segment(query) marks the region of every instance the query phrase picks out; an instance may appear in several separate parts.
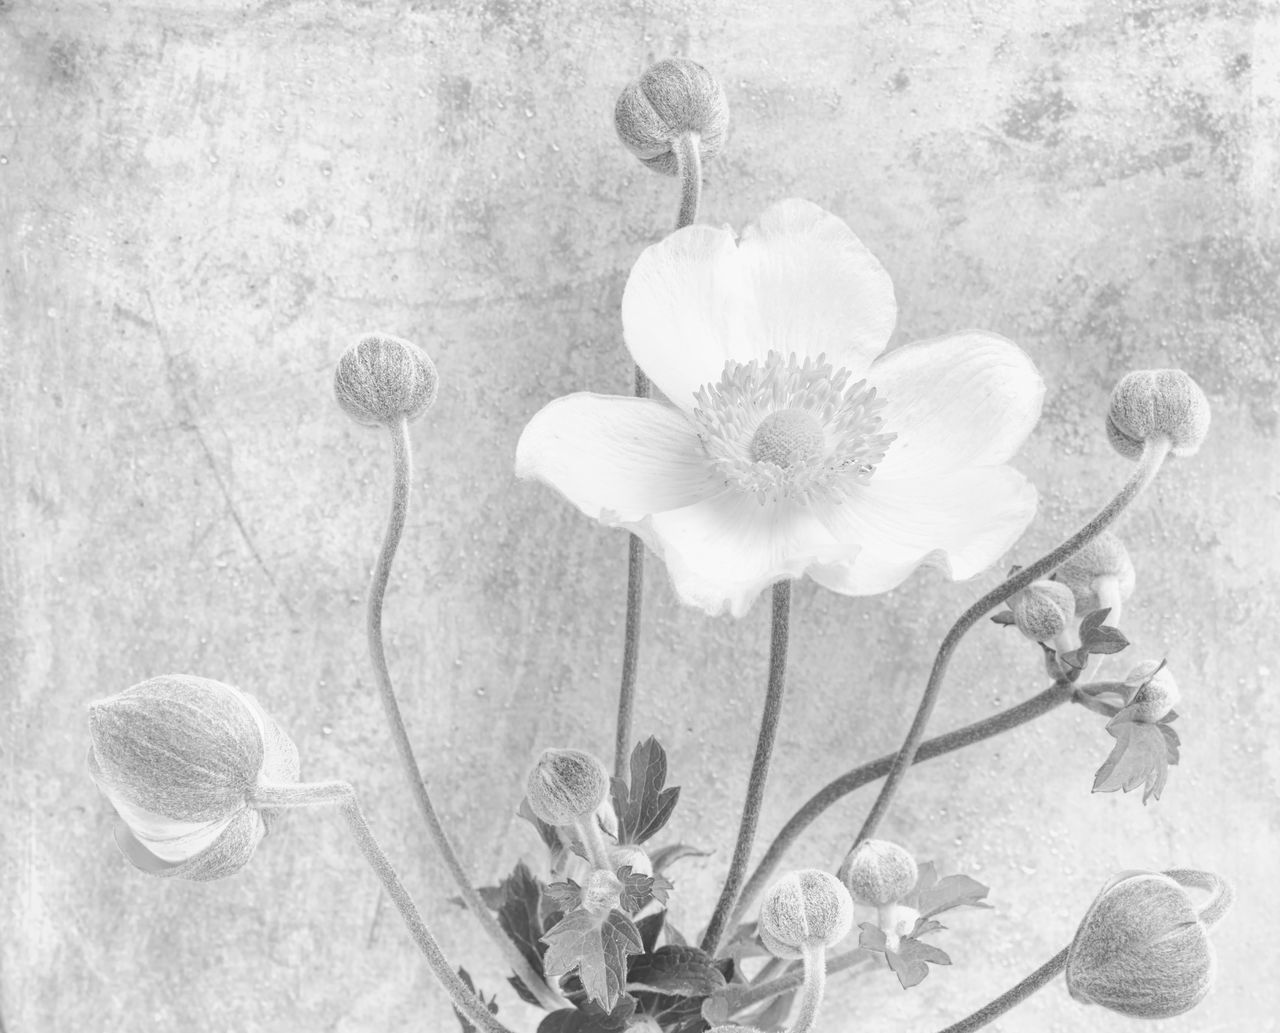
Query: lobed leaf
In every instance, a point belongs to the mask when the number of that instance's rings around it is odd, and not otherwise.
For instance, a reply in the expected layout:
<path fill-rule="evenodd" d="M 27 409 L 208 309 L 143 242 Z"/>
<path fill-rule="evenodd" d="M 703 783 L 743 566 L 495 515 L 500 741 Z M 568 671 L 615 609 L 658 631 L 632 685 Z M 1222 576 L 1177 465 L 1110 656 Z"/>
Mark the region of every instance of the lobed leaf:
<path fill-rule="evenodd" d="M 542 962 L 548 976 L 561 976 L 575 970 L 589 999 L 611 1013 L 621 997 L 626 980 L 628 955 L 643 953 L 643 943 L 639 932 L 630 918 L 617 909 L 598 915 L 582 909 L 569 913 L 542 938 L 548 948 Z"/>

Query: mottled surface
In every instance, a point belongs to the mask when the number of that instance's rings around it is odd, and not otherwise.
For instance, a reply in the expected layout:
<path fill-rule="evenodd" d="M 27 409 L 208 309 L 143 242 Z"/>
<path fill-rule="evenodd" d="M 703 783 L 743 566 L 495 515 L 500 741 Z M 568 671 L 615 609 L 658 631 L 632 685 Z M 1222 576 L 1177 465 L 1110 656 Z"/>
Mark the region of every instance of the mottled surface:
<path fill-rule="evenodd" d="M 153 881 L 127 868 L 110 841 L 111 812 L 84 772 L 85 702 L 154 674 L 187 670 L 252 690 L 298 740 L 305 776 L 354 779 L 375 826 L 453 956 L 502 997 L 503 1015 L 532 1030 L 427 844 L 392 756 L 364 656 L 361 602 L 389 494 L 388 440 L 345 419 L 329 396 L 334 358 L 355 333 L 377 328 L 421 342 L 440 367 L 440 402 L 413 431 L 420 477 L 388 605 L 389 652 L 423 765 L 470 868 L 490 883 L 537 843 L 513 816 L 521 773 L 543 745 L 609 748 L 620 648 L 626 537 L 591 525 L 543 487 L 513 481 L 510 462 L 521 425 L 547 399 L 574 390 L 626 391 L 631 379 L 617 312 L 629 264 L 674 218 L 675 185 L 636 164 L 613 140 L 610 111 L 619 87 L 653 58 L 684 53 L 719 72 L 734 109 L 729 144 L 709 167 L 703 219 L 738 226 L 778 196 L 807 196 L 845 217 L 893 273 L 902 310 L 895 343 L 974 325 L 1005 333 L 1031 352 L 1049 383 L 1045 418 L 1017 462 L 1042 488 L 1042 514 L 1009 560 L 1027 560 L 1085 517 L 1127 474 L 1099 426 L 1109 386 L 1131 367 L 1182 365 L 1214 403 L 1213 433 L 1199 456 L 1174 463 L 1126 521 L 1140 581 L 1125 624 L 1141 656 L 1168 656 L 1182 687 L 1183 758 L 1161 803 L 1088 792 L 1110 742 L 1096 717 L 1077 708 L 914 771 L 883 833 L 991 884 L 994 912 L 958 914 L 938 941 L 957 961 L 908 994 L 886 973 L 835 977 L 823 1031 L 929 1030 L 969 1012 L 1061 948 L 1099 886 L 1118 868 L 1204 866 L 1236 882 L 1240 901 L 1219 930 L 1220 985 L 1196 1013 L 1150 1027 L 1172 1031 L 1275 1030 L 1277 786 L 1278 473 L 1280 20 L 1265 0 L 762 3 L 749 0 L 414 0 L 0 1 L 0 662 L 4 788 L 0 1013 L 8 1031 L 448 1030 L 447 1006 L 336 819 L 294 814 L 238 878 L 206 885 Z M 882 599 L 843 599 L 805 584 L 796 590 L 794 682 L 764 820 L 766 834 L 829 776 L 898 744 L 945 627 L 996 575 L 956 586 L 927 571 Z M 662 737 L 685 793 L 668 832 L 717 851 L 678 867 L 674 915 L 687 930 L 704 921 L 728 857 L 763 687 L 768 607 L 737 623 L 680 609 L 657 567 L 650 569 L 637 730 Z M 1041 686 L 1039 657 L 1013 633 L 984 625 L 962 647 L 935 721 L 941 730 L 992 712 Z M 1133 1029 L 1132 1022 L 1074 1004 L 1060 981 L 991 1028 L 1010 1033 Z M 866 790 L 834 809 L 793 854 L 796 863 L 833 866 L 871 799 Z"/>

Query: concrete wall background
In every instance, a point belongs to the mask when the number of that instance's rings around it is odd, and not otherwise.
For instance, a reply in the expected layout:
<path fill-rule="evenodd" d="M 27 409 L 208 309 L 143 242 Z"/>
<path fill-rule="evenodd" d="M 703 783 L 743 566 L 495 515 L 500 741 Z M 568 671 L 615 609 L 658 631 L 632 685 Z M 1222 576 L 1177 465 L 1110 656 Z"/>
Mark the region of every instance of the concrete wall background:
<path fill-rule="evenodd" d="M 1111 740 L 1079 707 L 914 771 L 883 833 L 991 884 L 995 912 L 958 916 L 938 941 L 957 961 L 905 994 L 888 973 L 835 979 L 823 1030 L 929 1030 L 970 1012 L 1062 947 L 1098 887 L 1118 868 L 1200 865 L 1235 881 L 1240 902 L 1216 935 L 1222 970 L 1216 993 L 1194 1013 L 1147 1029 L 1273 1031 L 1278 807 L 1274 638 L 1280 520 L 1276 339 L 1280 323 L 1280 22 L 1274 5 L 1246 0 L 758 3 L 751 0 L 219 1 L 0 0 L 0 472 L 0 737 L 4 752 L 0 1009 L 4 1030 L 391 1031 L 451 1028 L 447 1006 L 336 820 L 293 816 L 235 880 L 205 885 L 152 881 L 127 868 L 110 841 L 111 811 L 84 773 L 85 703 L 157 673 L 188 670 L 255 692 L 299 743 L 305 777 L 354 779 L 379 833 L 449 950 L 531 1030 L 429 849 L 392 756 L 362 651 L 363 584 L 380 538 L 389 476 L 386 441 L 349 423 L 330 400 L 332 362 L 355 333 L 384 328 L 426 346 L 443 378 L 439 404 L 414 430 L 419 482 L 388 605 L 389 652 L 425 770 L 476 877 L 491 883 L 537 845 L 513 814 L 525 765 L 547 744 L 610 748 L 621 638 L 626 538 L 590 525 L 546 489 L 512 480 L 513 447 L 524 421 L 549 398 L 578 389 L 625 392 L 630 379 L 617 310 L 629 264 L 674 219 L 674 184 L 641 168 L 612 137 L 615 93 L 652 58 L 684 53 L 721 75 L 734 110 L 730 146 L 709 168 L 702 219 L 740 226 L 773 199 L 802 195 L 846 218 L 894 275 L 901 312 L 895 343 L 975 325 L 1007 334 L 1030 351 L 1050 384 L 1044 420 L 1018 461 L 1044 495 L 1040 517 L 1009 559 L 1025 561 L 1073 529 L 1128 473 L 1099 430 L 1109 387 L 1129 368 L 1181 365 L 1214 401 L 1214 431 L 1199 457 L 1173 464 L 1124 525 L 1141 579 L 1124 624 L 1141 655 L 1167 656 L 1183 688 L 1183 757 L 1160 804 L 1087 792 Z M 956 586 L 926 572 L 886 597 L 852 601 L 803 584 L 796 593 L 792 687 L 763 828 L 776 830 L 798 800 L 847 767 L 898 744 L 944 630 L 996 573 Z M 668 833 L 717 850 L 678 869 L 674 921 L 704 922 L 728 859 L 763 691 L 768 604 L 735 623 L 678 607 L 657 566 L 650 567 L 637 731 L 660 735 L 684 794 Z M 960 651 L 933 727 L 952 728 L 1039 690 L 1040 662 L 1011 633 L 979 628 Z M 1060 981 L 990 1028 L 1006 1032 L 1132 1029 L 1130 1022 L 1073 1004 Z M 792 855 L 796 864 L 834 865 L 872 798 L 866 790 L 831 811 Z"/>

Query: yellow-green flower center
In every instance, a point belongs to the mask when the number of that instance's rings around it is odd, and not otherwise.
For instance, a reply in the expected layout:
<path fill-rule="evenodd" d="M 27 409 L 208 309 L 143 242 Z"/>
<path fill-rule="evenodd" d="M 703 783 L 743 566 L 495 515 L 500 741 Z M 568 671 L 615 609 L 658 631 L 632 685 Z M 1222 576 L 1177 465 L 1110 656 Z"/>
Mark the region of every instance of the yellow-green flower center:
<path fill-rule="evenodd" d="M 784 409 L 766 416 L 756 429 L 751 441 L 750 457 L 757 462 L 769 462 L 784 468 L 810 461 L 820 455 L 825 446 L 825 437 L 822 425 L 814 415 L 802 409 Z"/>

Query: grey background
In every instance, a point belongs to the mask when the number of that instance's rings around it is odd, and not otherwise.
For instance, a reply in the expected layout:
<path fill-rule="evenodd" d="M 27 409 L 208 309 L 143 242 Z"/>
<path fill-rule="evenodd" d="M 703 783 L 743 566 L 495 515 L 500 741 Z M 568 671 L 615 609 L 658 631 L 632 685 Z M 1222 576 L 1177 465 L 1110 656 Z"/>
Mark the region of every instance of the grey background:
<path fill-rule="evenodd" d="M 389 481 L 387 441 L 346 421 L 329 396 L 333 361 L 356 333 L 377 328 L 415 339 L 435 357 L 443 381 L 438 406 L 413 430 L 419 479 L 388 605 L 389 654 L 424 768 L 477 880 L 491 883 L 538 844 L 514 813 L 525 766 L 547 744 L 610 750 L 621 641 L 626 536 L 593 526 L 545 488 L 513 481 L 511 459 L 522 424 L 548 399 L 578 389 L 625 392 L 631 380 L 617 310 L 629 264 L 673 222 L 676 186 L 641 167 L 612 137 L 615 93 L 651 59 L 676 54 L 699 59 L 722 77 L 734 113 L 728 149 L 708 166 L 703 220 L 740 226 L 774 199 L 801 195 L 845 217 L 894 276 L 901 314 L 894 344 L 975 325 L 1013 337 L 1034 357 L 1049 384 L 1044 419 L 1016 462 L 1042 490 L 1041 514 L 1006 562 L 1028 560 L 1085 519 L 1128 474 L 1099 430 L 1109 387 L 1129 368 L 1184 366 L 1213 400 L 1214 428 L 1200 455 L 1173 463 L 1124 524 L 1141 580 L 1124 622 L 1138 656 L 1167 657 L 1183 689 L 1183 758 L 1161 803 L 1088 791 L 1110 744 L 1097 718 L 1075 707 L 912 773 L 883 833 L 992 886 L 993 912 L 959 914 L 937 941 L 957 962 L 906 994 L 888 972 L 834 978 L 822 1031 L 930 1030 L 968 1013 L 1062 947 L 1099 886 L 1119 868 L 1203 865 L 1235 881 L 1241 899 L 1215 936 L 1222 968 L 1217 991 L 1192 1015 L 1147 1027 L 1175 1031 L 1275 1030 L 1276 821 L 1277 401 L 1280 25 L 1274 5 L 1230 0 L 1091 2 L 636 0 L 116 2 L 0 0 L 0 472 L 0 738 L 3 742 L 0 999 L 4 1030 L 447 1030 L 448 1007 L 337 821 L 295 814 L 236 879 L 204 886 L 151 880 L 127 868 L 110 841 L 111 811 L 84 773 L 85 703 L 154 674 L 180 670 L 230 681 L 256 694 L 298 741 L 305 777 L 355 780 L 377 830 L 452 955 L 502 998 L 503 1016 L 532 1029 L 432 854 L 393 758 L 363 655 L 363 586 L 380 538 Z M 849 600 L 802 583 L 795 596 L 793 683 L 762 827 L 767 835 L 830 776 L 898 744 L 945 628 L 998 574 L 961 585 L 926 571 L 886 597 Z M 763 692 L 767 604 L 735 623 L 679 607 L 657 565 L 650 566 L 637 731 L 661 736 L 684 796 L 666 835 L 716 850 L 678 868 L 673 920 L 691 930 L 705 920 L 727 862 Z M 986 625 L 961 647 L 933 726 L 940 731 L 988 714 L 1042 687 L 1039 657 L 1012 633 Z M 1131 1029 L 1132 1022 L 1072 1003 L 1060 981 L 992 1027 L 1006 1032 Z M 833 809 L 793 853 L 795 864 L 834 865 L 871 801 L 866 790 Z"/>

